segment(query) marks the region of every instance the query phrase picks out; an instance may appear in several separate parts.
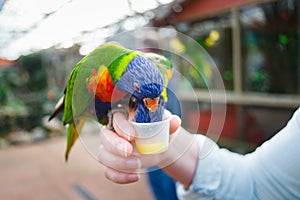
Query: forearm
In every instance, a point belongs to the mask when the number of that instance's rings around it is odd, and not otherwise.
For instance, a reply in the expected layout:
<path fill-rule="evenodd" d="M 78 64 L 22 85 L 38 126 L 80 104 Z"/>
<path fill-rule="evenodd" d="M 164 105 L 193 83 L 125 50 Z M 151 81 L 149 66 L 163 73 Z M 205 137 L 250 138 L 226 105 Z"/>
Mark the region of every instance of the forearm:
<path fill-rule="evenodd" d="M 231 152 L 225 149 L 221 149 L 216 145 L 208 151 L 208 155 L 202 152 L 206 150 L 205 146 L 206 142 L 200 141 L 207 141 L 203 136 L 198 139 L 199 146 L 199 151 L 197 168 L 191 185 L 188 190 L 178 190 L 183 199 L 199 199 L 199 197 L 203 197 L 215 199 L 300 199 L 300 193 L 299 191 L 300 185 L 299 165 L 300 161 L 299 157 L 300 151 L 299 145 L 300 141 L 300 111 L 298 110 L 285 128 L 284 128 L 275 136 L 253 152 L 244 156 L 236 153 Z"/>
<path fill-rule="evenodd" d="M 176 180 L 181 183 L 182 183 L 187 189 L 192 182 L 197 167 L 198 157 L 198 145 L 196 141 L 196 135 L 188 133 L 187 131 L 182 128 L 176 133 L 171 140 L 169 149 L 164 156 L 164 161 L 160 165 L 166 173 Z"/>
<path fill-rule="evenodd" d="M 202 135 L 198 135 L 196 144 L 198 145 L 199 151 L 197 159 L 196 169 L 194 171 L 194 176 L 190 185 L 183 185 L 184 189 L 181 186 L 178 191 L 182 199 L 197 199 L 201 197 L 216 199 L 251 199 L 252 195 L 251 192 L 253 189 L 252 180 L 250 176 L 250 172 L 244 160 L 243 156 L 218 147 L 215 142 Z M 185 165 L 189 165 L 189 163 L 185 163 Z"/>

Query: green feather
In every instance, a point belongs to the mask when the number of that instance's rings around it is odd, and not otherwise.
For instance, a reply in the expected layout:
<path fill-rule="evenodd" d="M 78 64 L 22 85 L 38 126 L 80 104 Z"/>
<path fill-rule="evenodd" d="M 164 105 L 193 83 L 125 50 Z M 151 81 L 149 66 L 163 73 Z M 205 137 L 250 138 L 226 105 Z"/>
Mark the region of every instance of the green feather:
<path fill-rule="evenodd" d="M 135 51 L 128 52 L 130 53 L 121 56 L 112 62 L 112 63 L 108 68 L 111 75 L 114 83 L 115 83 L 119 80 L 126 69 L 129 63 L 134 57 L 138 55 L 139 54 Z"/>
<path fill-rule="evenodd" d="M 101 65 L 107 66 L 114 82 L 117 82 L 122 74 L 126 69 L 126 67 L 132 58 L 137 55 L 136 53 L 131 50 L 122 47 L 116 43 L 111 42 L 100 46 L 94 50 L 86 56 L 76 65 L 71 74 L 67 84 L 64 110 L 63 121 L 65 123 L 70 123 L 74 117 L 79 116 L 83 113 L 94 98 L 94 94 L 88 93 L 87 90 L 86 81 L 91 75 L 91 71 L 94 69 L 98 70 Z"/>

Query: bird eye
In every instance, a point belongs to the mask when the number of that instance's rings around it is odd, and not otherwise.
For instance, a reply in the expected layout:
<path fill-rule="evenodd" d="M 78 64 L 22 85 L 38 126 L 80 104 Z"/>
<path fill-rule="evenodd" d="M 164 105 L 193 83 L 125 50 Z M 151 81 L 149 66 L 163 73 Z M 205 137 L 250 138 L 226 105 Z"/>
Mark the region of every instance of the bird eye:
<path fill-rule="evenodd" d="M 129 106 L 130 108 L 135 110 L 137 108 L 138 102 L 137 97 L 136 97 L 133 95 L 132 95 L 129 100 Z"/>
<path fill-rule="evenodd" d="M 130 100 L 134 103 L 136 103 L 137 99 L 135 96 L 131 96 Z"/>

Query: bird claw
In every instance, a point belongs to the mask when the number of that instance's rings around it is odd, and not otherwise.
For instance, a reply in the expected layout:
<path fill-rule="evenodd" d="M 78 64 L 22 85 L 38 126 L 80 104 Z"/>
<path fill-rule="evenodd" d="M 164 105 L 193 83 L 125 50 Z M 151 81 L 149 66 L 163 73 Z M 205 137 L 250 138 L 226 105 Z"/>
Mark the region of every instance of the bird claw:
<path fill-rule="evenodd" d="M 119 106 L 116 108 L 111 109 L 108 113 L 108 122 L 107 126 L 109 129 L 114 130 L 113 123 L 113 115 L 118 112 L 120 112 L 124 114 L 125 114 L 126 118 L 130 117 L 129 116 L 128 109 L 125 107 Z"/>

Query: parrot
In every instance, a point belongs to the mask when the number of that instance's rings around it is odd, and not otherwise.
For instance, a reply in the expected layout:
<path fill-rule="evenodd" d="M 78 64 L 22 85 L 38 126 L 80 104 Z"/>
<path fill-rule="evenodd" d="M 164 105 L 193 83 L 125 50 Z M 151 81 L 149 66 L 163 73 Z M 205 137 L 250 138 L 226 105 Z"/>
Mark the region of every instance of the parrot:
<path fill-rule="evenodd" d="M 65 160 L 68 161 L 70 151 L 78 137 L 87 119 L 91 118 L 103 125 L 107 125 L 108 128 L 113 129 L 112 121 L 114 112 L 119 111 L 125 113 L 127 117 L 139 123 L 149 123 L 163 120 L 163 115 L 167 98 L 167 86 L 172 76 L 172 63 L 164 56 L 160 54 L 129 49 L 116 42 L 108 42 L 100 45 L 80 60 L 75 66 L 69 76 L 63 95 L 57 103 L 49 119 L 50 120 L 62 112 L 62 123 L 67 126 L 67 142 L 65 154 Z"/>

